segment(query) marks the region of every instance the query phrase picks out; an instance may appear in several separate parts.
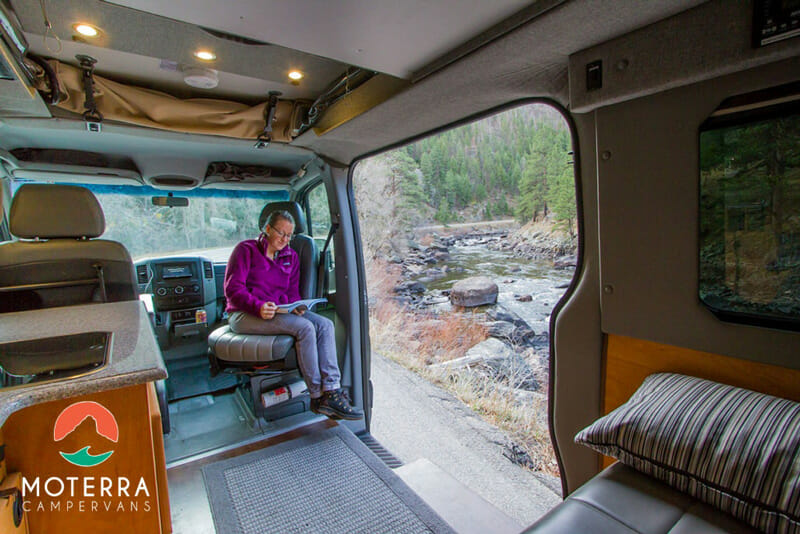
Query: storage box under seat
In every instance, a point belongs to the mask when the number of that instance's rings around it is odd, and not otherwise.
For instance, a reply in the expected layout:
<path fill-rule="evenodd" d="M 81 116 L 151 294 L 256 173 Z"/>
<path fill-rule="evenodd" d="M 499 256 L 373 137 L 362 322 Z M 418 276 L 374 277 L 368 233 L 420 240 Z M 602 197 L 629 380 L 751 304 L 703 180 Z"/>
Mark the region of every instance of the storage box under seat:
<path fill-rule="evenodd" d="M 294 371 L 277 375 L 258 375 L 251 377 L 250 382 L 251 399 L 255 417 L 262 417 L 269 422 L 285 417 L 302 413 L 310 409 L 310 396 L 299 372 Z M 269 406 L 265 406 L 265 397 L 268 402 L 273 402 Z"/>

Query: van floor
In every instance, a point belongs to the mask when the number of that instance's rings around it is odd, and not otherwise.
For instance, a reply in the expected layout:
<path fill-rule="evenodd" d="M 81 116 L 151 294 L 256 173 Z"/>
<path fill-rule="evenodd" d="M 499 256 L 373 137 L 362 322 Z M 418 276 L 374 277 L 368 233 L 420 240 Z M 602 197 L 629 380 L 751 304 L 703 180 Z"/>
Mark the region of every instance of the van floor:
<path fill-rule="evenodd" d="M 207 353 L 208 347 L 206 341 L 186 343 L 172 347 L 162 352 L 169 377 L 166 383 L 168 400 L 173 401 L 228 389 L 236 385 L 238 379 L 234 375 L 222 373 L 214 377 L 210 376 L 210 367 Z"/>
<path fill-rule="evenodd" d="M 262 419 L 256 419 L 248 408 L 238 389 L 235 389 L 169 402 L 170 431 L 164 438 L 165 455 L 168 467 L 178 462 L 212 451 L 217 451 L 263 439 L 309 423 L 321 417 L 308 412 L 285 418 L 273 423 L 267 422 Z"/>

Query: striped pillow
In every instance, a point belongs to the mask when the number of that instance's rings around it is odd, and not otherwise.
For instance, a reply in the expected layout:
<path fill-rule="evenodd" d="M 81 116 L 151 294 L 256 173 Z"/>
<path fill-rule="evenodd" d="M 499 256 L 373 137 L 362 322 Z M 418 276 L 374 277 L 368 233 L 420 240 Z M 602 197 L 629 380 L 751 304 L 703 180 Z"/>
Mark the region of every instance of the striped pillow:
<path fill-rule="evenodd" d="M 800 404 L 787 400 L 743 389 L 678 374 L 655 374 L 650 376 L 626 403 L 577 434 L 575 441 L 629 465 L 744 521 L 765 532 L 800 533 Z"/>

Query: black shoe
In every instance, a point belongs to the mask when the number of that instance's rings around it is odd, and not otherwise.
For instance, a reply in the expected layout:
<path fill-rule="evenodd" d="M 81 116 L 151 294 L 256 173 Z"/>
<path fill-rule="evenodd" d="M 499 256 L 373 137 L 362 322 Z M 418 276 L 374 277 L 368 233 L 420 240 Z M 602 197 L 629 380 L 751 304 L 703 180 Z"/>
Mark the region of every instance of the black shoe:
<path fill-rule="evenodd" d="M 319 407 L 323 397 L 314 398 L 310 399 L 310 409 L 313 413 L 317 414 L 321 414 Z M 327 416 L 335 421 L 341 419 L 337 416 Z M 327 414 L 322 414 L 325 415 Z"/>
<path fill-rule="evenodd" d="M 351 405 L 345 392 L 341 389 L 324 392 L 315 407 L 312 399 L 312 410 L 318 413 L 326 415 L 332 418 L 339 418 L 347 420 L 358 420 L 364 417 L 363 411 L 358 408 Z"/>

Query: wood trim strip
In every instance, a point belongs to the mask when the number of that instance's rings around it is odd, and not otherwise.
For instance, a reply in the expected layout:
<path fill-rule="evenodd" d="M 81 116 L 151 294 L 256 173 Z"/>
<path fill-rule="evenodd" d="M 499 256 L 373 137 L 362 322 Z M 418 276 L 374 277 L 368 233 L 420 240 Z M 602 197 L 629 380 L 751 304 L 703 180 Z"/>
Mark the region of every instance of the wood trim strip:
<path fill-rule="evenodd" d="M 648 375 L 659 372 L 674 372 L 716 381 L 800 402 L 800 371 L 757 362 L 621 336 L 608 334 L 605 356 L 603 413 L 608 413 L 628 400 Z"/>

